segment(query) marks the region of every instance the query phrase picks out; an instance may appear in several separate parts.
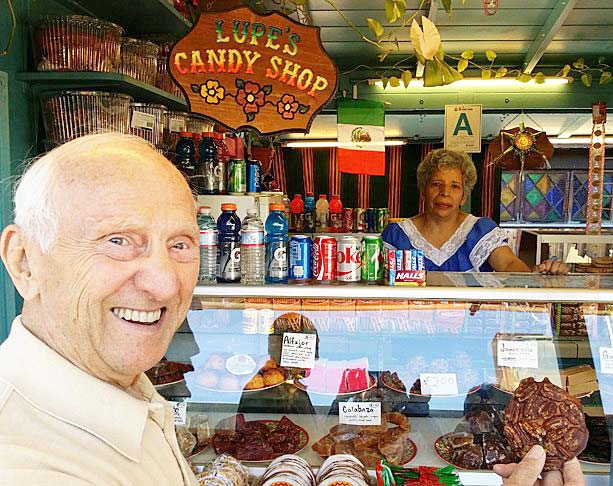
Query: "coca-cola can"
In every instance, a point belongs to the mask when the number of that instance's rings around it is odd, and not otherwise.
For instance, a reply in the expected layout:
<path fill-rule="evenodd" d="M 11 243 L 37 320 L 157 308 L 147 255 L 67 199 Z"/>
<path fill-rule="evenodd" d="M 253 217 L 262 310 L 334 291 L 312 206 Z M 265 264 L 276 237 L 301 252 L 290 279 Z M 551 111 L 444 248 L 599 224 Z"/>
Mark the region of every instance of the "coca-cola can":
<path fill-rule="evenodd" d="M 342 283 L 358 283 L 361 279 L 361 239 L 353 236 L 343 236 L 338 243 L 338 251 L 337 255 L 338 259 L 337 276 L 338 281 Z"/>
<path fill-rule="evenodd" d="M 337 243 L 335 238 L 330 236 L 315 236 L 313 244 L 312 264 L 313 274 L 313 282 L 321 284 L 328 284 L 334 281 L 337 275 Z"/>
<path fill-rule="evenodd" d="M 354 213 L 354 232 L 365 232 L 367 229 L 366 208 L 355 208 Z"/>
<path fill-rule="evenodd" d="M 354 208 L 343 208 L 343 232 L 353 232 L 355 223 L 354 218 Z"/>

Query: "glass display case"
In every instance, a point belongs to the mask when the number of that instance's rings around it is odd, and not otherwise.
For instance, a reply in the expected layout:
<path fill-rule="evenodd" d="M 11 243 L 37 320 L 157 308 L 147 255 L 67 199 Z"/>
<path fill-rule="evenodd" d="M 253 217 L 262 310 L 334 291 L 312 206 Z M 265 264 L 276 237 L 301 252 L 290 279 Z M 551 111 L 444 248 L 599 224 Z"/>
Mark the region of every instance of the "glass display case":
<path fill-rule="evenodd" d="M 160 368 L 149 372 L 160 393 L 173 402 L 186 402 L 186 415 L 178 414 L 180 443 L 195 464 L 203 464 L 222 452 L 230 452 L 252 467 L 261 466 L 281 453 L 296 452 L 316 468 L 326 455 L 351 452 L 372 469 L 381 456 L 395 464 L 438 466 L 455 465 L 460 471 L 463 484 L 500 484 L 500 479 L 490 471 L 493 464 L 512 460 L 508 443 L 502 431 L 505 407 L 522 378 L 548 379 L 579 399 L 591 435 L 586 450 L 579 456 L 589 484 L 608 484 L 611 451 L 608 418 L 613 412 L 613 275 L 573 275 L 555 278 L 531 274 L 430 273 L 426 288 L 353 285 L 259 286 L 223 285 L 197 286 L 186 322 L 180 327 Z"/>

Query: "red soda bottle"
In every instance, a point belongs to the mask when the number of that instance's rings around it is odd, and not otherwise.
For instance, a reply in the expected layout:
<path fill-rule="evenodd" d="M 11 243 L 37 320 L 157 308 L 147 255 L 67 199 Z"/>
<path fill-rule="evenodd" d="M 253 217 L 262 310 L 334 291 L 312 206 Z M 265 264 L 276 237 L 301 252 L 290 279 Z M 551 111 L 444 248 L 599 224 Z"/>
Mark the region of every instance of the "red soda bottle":
<path fill-rule="evenodd" d="M 339 195 L 332 195 L 329 207 L 329 232 L 339 233 L 343 231 L 343 206 Z"/>
<path fill-rule="evenodd" d="M 289 232 L 304 232 L 304 219 L 303 215 L 304 211 L 304 202 L 301 197 L 301 194 L 295 194 L 290 204 Z"/>

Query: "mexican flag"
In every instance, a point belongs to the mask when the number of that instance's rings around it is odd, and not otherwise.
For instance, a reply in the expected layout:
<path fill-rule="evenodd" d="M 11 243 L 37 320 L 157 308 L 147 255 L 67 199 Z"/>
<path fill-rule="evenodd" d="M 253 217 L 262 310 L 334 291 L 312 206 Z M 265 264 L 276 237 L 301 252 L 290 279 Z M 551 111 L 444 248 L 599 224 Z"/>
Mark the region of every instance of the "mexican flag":
<path fill-rule="evenodd" d="M 337 104 L 338 144 L 337 156 L 340 172 L 381 176 L 385 175 L 385 148 L 384 144 L 385 106 L 383 102 L 351 99 L 338 99 Z"/>

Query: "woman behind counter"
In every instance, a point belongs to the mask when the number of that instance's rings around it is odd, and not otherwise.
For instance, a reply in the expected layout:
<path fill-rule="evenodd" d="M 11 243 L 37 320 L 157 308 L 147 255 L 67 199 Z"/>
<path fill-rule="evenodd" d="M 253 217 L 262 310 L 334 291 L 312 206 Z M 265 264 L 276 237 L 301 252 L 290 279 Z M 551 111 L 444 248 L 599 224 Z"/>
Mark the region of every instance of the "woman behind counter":
<path fill-rule="evenodd" d="M 417 169 L 417 185 L 425 200 L 425 209 L 423 213 L 399 223 L 390 224 L 381 235 L 387 248 L 402 249 L 418 249 L 424 252 L 427 271 L 465 272 L 470 271 L 489 272 L 493 271 L 506 272 L 531 272 L 530 268 L 511 251 L 505 232 L 492 220 L 485 217 L 480 218 L 462 212 L 461 208 L 477 180 L 476 169 L 471 159 L 463 152 L 440 149 L 431 151 Z M 565 263 L 548 260 L 535 267 L 532 271 L 553 274 L 566 274 L 569 270 Z"/>

